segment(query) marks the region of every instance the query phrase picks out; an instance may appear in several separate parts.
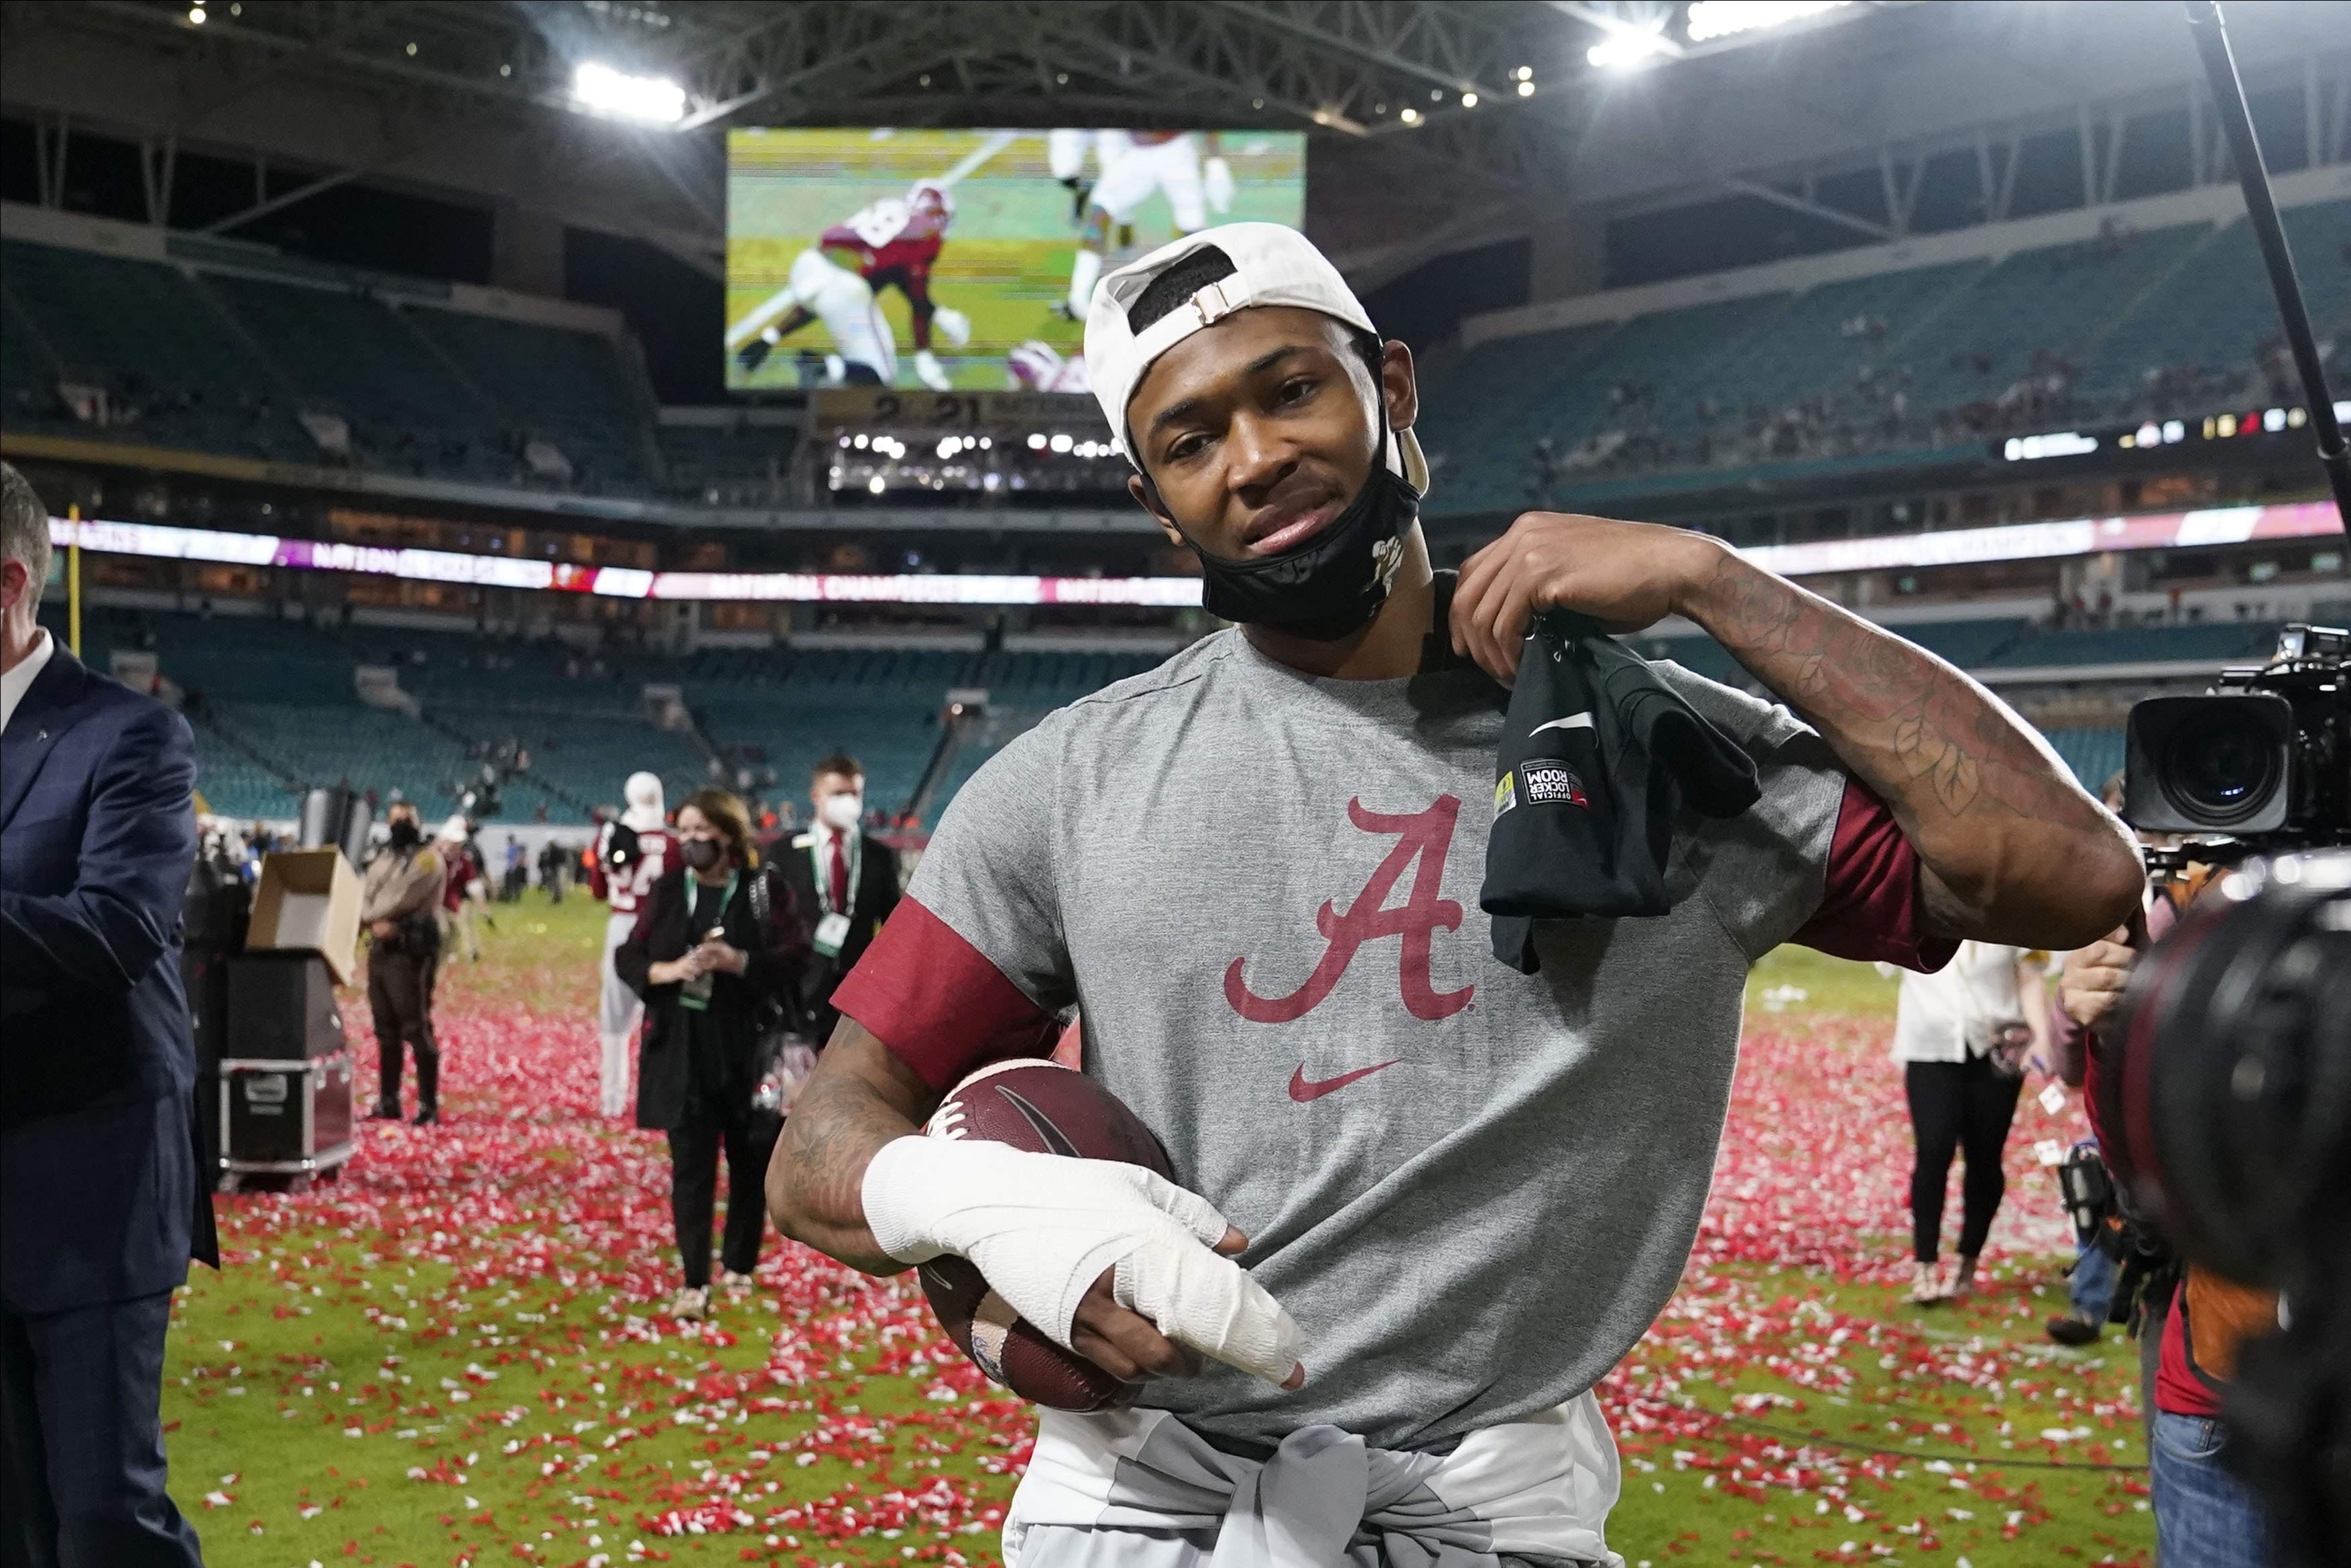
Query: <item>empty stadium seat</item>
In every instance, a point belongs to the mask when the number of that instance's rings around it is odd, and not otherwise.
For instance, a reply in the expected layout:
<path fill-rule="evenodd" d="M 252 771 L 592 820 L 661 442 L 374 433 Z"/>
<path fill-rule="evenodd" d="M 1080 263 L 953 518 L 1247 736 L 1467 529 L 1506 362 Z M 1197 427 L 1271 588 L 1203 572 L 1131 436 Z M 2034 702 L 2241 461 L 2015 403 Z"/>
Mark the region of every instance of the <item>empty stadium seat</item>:
<path fill-rule="evenodd" d="M 363 295 L 225 276 L 210 284 L 303 393 L 305 409 L 337 414 L 348 421 L 354 455 L 367 465 L 421 475 L 504 480 L 516 478 L 519 461 L 496 455 L 496 432 L 513 423 L 472 387 L 386 304 Z"/>
<path fill-rule="evenodd" d="M 1710 485 L 1841 472 L 1980 450 L 1987 431 L 2036 419 L 2044 427 L 2143 416 L 2151 371 L 2194 367 L 2207 402 L 2267 389 L 2255 351 L 2277 332 L 2275 311 L 2250 232 L 2241 221 L 2124 233 L 2012 253 L 2000 260 L 1952 263 L 1477 343 L 1425 387 L 1420 435 L 1437 469 L 1425 510 L 1433 517 L 1499 514 L 1533 504 L 1630 503 L 1658 489 L 1658 476 L 1705 469 Z M 2291 208 L 2282 216 L 2302 266 L 2312 318 L 2322 335 L 2351 322 L 2351 200 Z M 1800 437 L 1773 444 L 1754 434 L 1782 416 Z M 1959 411 L 1999 404 L 2005 394 L 2015 401 L 1980 424 L 1959 420 Z M 1557 476 L 1539 480 L 1537 442 L 1549 441 Z M 2058 384 L 2024 395 L 2036 361 Z"/>
<path fill-rule="evenodd" d="M 1981 664 L 1990 669 L 2199 661 L 2214 664 L 2258 660 L 2274 650 L 2279 626 L 2260 621 L 2218 623 L 2045 631 L 2014 640 Z"/>
<path fill-rule="evenodd" d="M 1704 469 L 1714 482 L 1857 470 L 1896 456 L 1980 446 L 1952 412 L 1997 402 L 2043 361 L 2071 379 L 2032 412 L 2058 423 L 2141 416 L 2154 371 L 2178 371 L 2205 402 L 2269 390 L 2254 361 L 2276 322 L 2250 230 L 2238 221 L 2116 234 L 1980 260 L 1942 264 L 1482 342 L 1426 385 L 1421 438 L 1438 465 L 1430 516 L 1490 515 L 1562 497 L 1591 506 L 1655 491 L 1657 475 Z M 620 346 L 601 334 L 370 296 L 8 240 L 0 310 L 0 388 L 11 428 L 50 429 L 274 459 L 318 461 L 319 448 L 295 418 L 305 408 L 346 418 L 359 465 L 501 483 L 557 484 L 524 464 L 526 438 L 549 440 L 573 466 L 573 488 L 627 495 L 663 493 L 726 505 L 768 504 L 794 454 L 788 426 L 657 424 Z M 2351 320 L 2351 200 L 2290 208 L 2282 215 L 2322 335 Z M 102 429 L 76 420 L 55 392 L 61 379 L 107 387 L 119 419 Z M 1548 486 L 1537 480 L 1538 441 L 1564 466 Z"/>
<path fill-rule="evenodd" d="M 10 421 L 99 438 L 187 447 L 257 458 L 304 460 L 316 455 L 316 445 L 295 420 L 292 391 L 185 273 L 167 265 L 16 240 L 0 241 L 0 279 L 20 320 L 9 324 L 14 353 L 23 356 L 11 374 Z M 56 382 L 62 380 L 101 387 L 109 392 L 110 421 L 102 426 L 76 420 L 56 399 Z M 36 394 L 21 408 L 13 393 L 18 385 Z"/>
<path fill-rule="evenodd" d="M 637 403 L 615 343 L 597 333 L 479 316 L 455 310 L 419 308 L 410 321 L 490 398 L 526 422 L 531 433 L 552 442 L 569 462 L 580 488 L 641 492 L 651 485 L 647 458 L 651 441 L 650 410 Z"/>
<path fill-rule="evenodd" d="M 354 465 L 411 475 L 546 486 L 556 482 L 528 468 L 523 444 L 534 435 L 550 442 L 574 467 L 572 488 L 649 495 L 653 473 L 652 411 L 617 345 L 597 333 L 415 304 L 396 307 L 357 287 L 320 287 L 14 240 L 1 242 L 0 392 L 8 426 L 296 463 L 333 461 L 298 420 L 302 412 L 334 414 L 349 423 Z M 106 389 L 110 418 L 104 426 L 77 419 L 56 392 L 61 380 Z"/>

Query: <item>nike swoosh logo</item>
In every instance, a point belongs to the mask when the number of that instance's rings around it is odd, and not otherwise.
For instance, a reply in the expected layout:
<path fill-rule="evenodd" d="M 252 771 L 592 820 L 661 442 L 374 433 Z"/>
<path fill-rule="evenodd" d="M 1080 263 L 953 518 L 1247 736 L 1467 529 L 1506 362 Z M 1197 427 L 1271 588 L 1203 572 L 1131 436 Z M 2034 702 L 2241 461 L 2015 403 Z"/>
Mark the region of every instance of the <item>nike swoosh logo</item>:
<path fill-rule="evenodd" d="M 995 1092 L 1011 1103 L 1054 1154 L 1069 1157 L 1080 1157 L 1080 1151 L 1040 1110 L 1014 1090 L 998 1085 Z"/>
<path fill-rule="evenodd" d="M 1302 1064 L 1297 1069 L 1289 1086 L 1289 1092 L 1293 1101 L 1301 1103 L 1311 1102 L 1396 1063 L 1399 1058 L 1318 1081 L 1311 1081 L 1305 1077 Z"/>
<path fill-rule="evenodd" d="M 1530 739 L 1534 735 L 1552 729 L 1566 730 L 1578 728 L 1595 729 L 1595 723 L 1589 711 L 1552 720 L 1535 727 L 1529 732 Z"/>

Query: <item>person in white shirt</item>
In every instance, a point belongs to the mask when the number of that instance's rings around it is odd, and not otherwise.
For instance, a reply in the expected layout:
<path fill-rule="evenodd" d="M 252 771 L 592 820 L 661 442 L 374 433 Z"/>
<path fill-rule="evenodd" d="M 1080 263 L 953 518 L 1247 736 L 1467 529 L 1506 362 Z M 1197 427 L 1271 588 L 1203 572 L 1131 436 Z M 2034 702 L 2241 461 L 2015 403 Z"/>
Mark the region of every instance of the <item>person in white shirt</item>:
<path fill-rule="evenodd" d="M 1932 974 L 1901 970 L 1892 1056 L 1905 1064 L 1906 1094 L 1917 1147 L 1910 1187 L 1915 1262 L 1911 1301 L 1923 1304 L 1965 1296 L 1972 1289 L 1977 1260 L 2004 1193 L 2002 1153 L 2028 1064 L 2048 1061 L 2048 1014 L 2040 955 L 2015 947 L 1967 940 L 1949 965 Z M 1963 1216 L 1955 1259 L 1948 1271 L 1939 1263 L 1941 1224 L 1949 1168 L 1958 1153 L 1964 1153 Z"/>
<path fill-rule="evenodd" d="M 616 821 L 607 821 L 600 831 L 590 875 L 591 891 L 611 907 L 600 970 L 600 1112 L 608 1120 L 619 1118 L 628 1106 L 632 1049 L 643 1011 L 643 1000 L 615 972 L 614 955 L 634 928 L 642 902 L 675 862 L 674 837 L 667 829 L 662 779 L 649 771 L 632 774 L 623 788 L 627 806 Z"/>

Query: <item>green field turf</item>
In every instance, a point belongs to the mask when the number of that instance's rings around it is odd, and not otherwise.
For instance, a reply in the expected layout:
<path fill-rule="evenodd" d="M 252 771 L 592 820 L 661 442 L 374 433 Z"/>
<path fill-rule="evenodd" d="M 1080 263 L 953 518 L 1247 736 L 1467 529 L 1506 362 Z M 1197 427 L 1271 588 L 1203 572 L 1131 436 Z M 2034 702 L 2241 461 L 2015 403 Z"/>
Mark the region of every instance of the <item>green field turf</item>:
<path fill-rule="evenodd" d="M 552 910 L 536 894 L 499 912 L 482 965 L 455 967 L 442 991 L 454 1125 L 436 1133 L 372 1130 L 366 1162 L 313 1195 L 223 1200 L 230 1268 L 196 1273 L 179 1305 L 164 1390 L 173 1490 L 216 1565 L 724 1563 L 994 1563 L 993 1509 L 1008 1497 L 1025 1419 L 930 1334 L 913 1291 L 777 1256 L 777 1288 L 683 1333 L 657 1312 L 668 1281 L 665 1151 L 657 1136 L 586 1124 L 569 1104 L 591 1092 L 591 988 L 601 908 L 580 897 Z M 1797 1265 L 1703 1264 L 1619 1375 L 1625 1490 L 1608 1533 L 1629 1564 L 2148 1563 L 2152 1535 L 2142 1471 L 2081 1469 L 2081 1460 L 2143 1461 L 2131 1348 L 2113 1337 L 2086 1354 L 2047 1346 L 2040 1324 L 2064 1300 L 2053 1260 L 2011 1257 L 1976 1302 L 1925 1312 L 1896 1303 L 1901 1244 L 1884 1235 L 1849 1238 L 1850 1257 Z M 1780 1093 L 1886 1092 L 1898 1120 L 1898 1081 L 1880 1060 L 1893 988 L 1866 968 L 1791 951 L 1758 970 L 1750 1040 L 1800 1038 L 1801 1050 L 1750 1052 L 1733 1127 L 1771 1128 Z M 1727 1162 L 1717 1186 L 1811 1223 L 1802 1136 L 1781 1154 L 1750 1130 L 1757 1165 Z M 664 1516 L 720 1493 L 747 1521 L 703 1534 L 660 1534 Z M 1755 1193 L 1750 1171 L 1791 1164 L 1785 1189 Z M 2011 1184 L 2011 1205 L 2053 1202 L 2030 1178 Z M 823 1500 L 797 1524 L 775 1526 L 773 1510 Z"/>

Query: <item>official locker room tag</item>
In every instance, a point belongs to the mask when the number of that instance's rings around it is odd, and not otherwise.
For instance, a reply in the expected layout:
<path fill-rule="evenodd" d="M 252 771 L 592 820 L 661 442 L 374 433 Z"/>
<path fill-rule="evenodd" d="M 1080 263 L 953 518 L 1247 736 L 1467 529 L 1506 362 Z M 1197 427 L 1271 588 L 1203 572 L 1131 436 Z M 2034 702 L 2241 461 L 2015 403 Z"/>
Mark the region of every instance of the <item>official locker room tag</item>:
<path fill-rule="evenodd" d="M 2063 1111 L 2066 1103 L 2066 1096 L 2062 1085 L 2053 1082 L 2044 1087 L 2039 1097 L 2039 1103 L 2046 1113 L 2053 1115 Z"/>
<path fill-rule="evenodd" d="M 822 915 L 814 929 L 812 942 L 815 952 L 828 958 L 838 956 L 847 940 L 851 928 L 851 920 L 845 913 L 834 912 Z"/>

